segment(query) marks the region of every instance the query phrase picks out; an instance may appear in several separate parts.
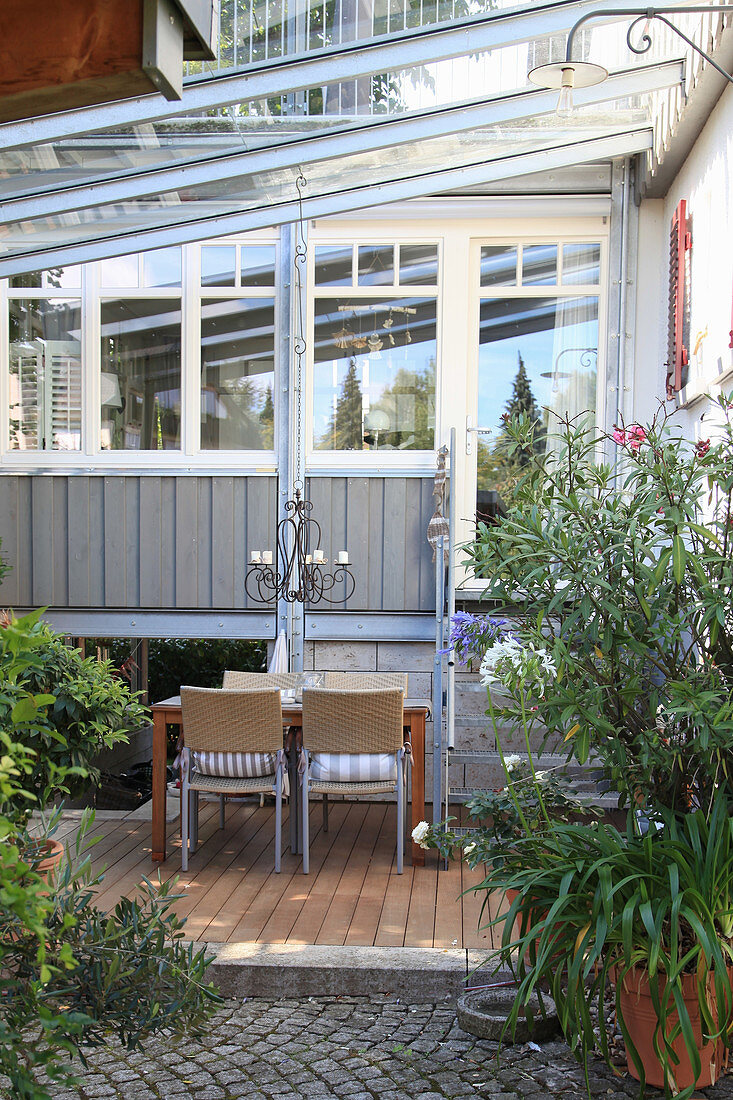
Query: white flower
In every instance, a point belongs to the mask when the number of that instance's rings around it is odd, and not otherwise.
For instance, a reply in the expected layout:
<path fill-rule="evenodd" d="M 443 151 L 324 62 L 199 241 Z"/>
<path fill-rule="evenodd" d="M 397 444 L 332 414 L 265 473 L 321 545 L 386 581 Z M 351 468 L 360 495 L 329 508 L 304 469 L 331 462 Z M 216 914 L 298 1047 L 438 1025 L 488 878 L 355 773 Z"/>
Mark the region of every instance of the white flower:
<path fill-rule="evenodd" d="M 463 852 L 464 850 L 464 855 L 468 856 L 471 852 L 475 850 L 476 846 L 476 842 L 471 842 L 464 847 Z"/>
<path fill-rule="evenodd" d="M 511 754 L 505 757 L 504 762 L 507 773 L 510 772 L 522 763 L 522 759 L 520 755 L 516 754 Z"/>
<path fill-rule="evenodd" d="M 420 821 L 412 831 L 412 840 L 421 847 L 427 849 L 428 845 L 424 842 L 430 831 L 430 827 L 427 821 Z"/>
<path fill-rule="evenodd" d="M 546 782 L 548 777 L 548 771 L 545 770 L 541 771 L 537 771 L 535 774 L 535 779 L 540 782 Z"/>

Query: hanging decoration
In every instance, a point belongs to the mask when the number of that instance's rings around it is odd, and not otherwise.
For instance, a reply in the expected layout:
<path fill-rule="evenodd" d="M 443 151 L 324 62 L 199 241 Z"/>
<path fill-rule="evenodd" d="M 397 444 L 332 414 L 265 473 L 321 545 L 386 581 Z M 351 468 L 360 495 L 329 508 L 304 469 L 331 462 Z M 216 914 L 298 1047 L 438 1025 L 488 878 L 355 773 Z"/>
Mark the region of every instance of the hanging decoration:
<path fill-rule="evenodd" d="M 307 182 L 301 172 L 296 181 L 299 211 L 297 239 L 294 258 L 294 289 L 297 307 L 297 323 L 293 344 L 296 361 L 296 428 L 293 496 L 284 504 L 285 516 L 277 524 L 274 557 L 271 549 L 254 549 L 250 551 L 249 566 L 245 579 L 245 592 L 255 602 L 271 604 L 280 599 L 290 603 L 316 604 L 323 600 L 333 604 L 344 603 L 353 595 L 356 583 L 352 573 L 347 549 L 341 550 L 331 564 L 321 546 L 321 525 L 312 517 L 313 503 L 303 497 L 303 483 L 299 476 L 302 465 L 302 396 L 303 368 L 307 347 L 303 314 L 303 277 L 307 256 L 303 217 L 302 194 Z M 343 325 L 338 337 L 349 347 L 353 334 Z M 330 564 L 336 566 L 331 572 L 327 571 Z"/>

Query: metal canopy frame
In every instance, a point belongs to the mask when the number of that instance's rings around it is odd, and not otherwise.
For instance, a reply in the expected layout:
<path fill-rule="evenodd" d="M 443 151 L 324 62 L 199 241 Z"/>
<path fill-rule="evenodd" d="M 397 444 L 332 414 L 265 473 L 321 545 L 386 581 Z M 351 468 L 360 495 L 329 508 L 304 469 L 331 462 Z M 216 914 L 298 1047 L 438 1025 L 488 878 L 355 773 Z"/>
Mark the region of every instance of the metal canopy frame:
<path fill-rule="evenodd" d="M 233 180 L 246 175 L 298 167 L 461 132 L 470 131 L 552 114 L 556 106 L 556 92 L 531 90 L 390 117 L 291 138 L 272 147 L 231 153 L 160 168 L 129 171 L 51 190 L 14 197 L 0 203 L 0 224 L 50 217 L 84 209 Z M 592 106 L 621 97 L 638 95 L 675 86 L 684 82 L 684 61 L 669 61 L 638 67 L 612 74 L 605 83 L 576 92 L 576 106 Z M 568 137 L 582 134 L 583 119 L 568 127 Z M 601 128 L 588 119 L 589 129 Z"/>
<path fill-rule="evenodd" d="M 536 0 L 524 10 L 496 11 L 398 33 L 359 40 L 352 43 L 258 63 L 228 76 L 214 76 L 185 83 L 182 101 L 170 104 L 157 93 L 97 107 L 83 108 L 19 122 L 0 124 L 0 148 L 7 150 L 52 143 L 85 134 L 158 121 L 273 96 L 282 96 L 306 89 L 344 82 L 384 72 L 397 72 L 406 68 L 497 49 L 527 40 L 568 31 L 579 18 L 597 8 L 597 0 Z M 624 9 L 624 0 L 606 0 L 606 10 Z"/>
<path fill-rule="evenodd" d="M 435 170 L 330 193 L 303 197 L 303 215 L 308 219 L 353 211 L 504 179 L 565 166 L 634 155 L 652 149 L 652 132 L 650 127 L 638 127 L 624 132 L 547 146 L 534 152 L 513 154 L 481 163 Z M 294 199 L 279 203 L 262 205 L 243 212 L 199 218 L 180 224 L 152 229 L 136 229 L 104 238 L 21 253 L 0 260 L 0 277 L 67 264 L 73 264 L 132 252 L 143 251 L 284 224 L 298 219 L 298 201 Z"/>

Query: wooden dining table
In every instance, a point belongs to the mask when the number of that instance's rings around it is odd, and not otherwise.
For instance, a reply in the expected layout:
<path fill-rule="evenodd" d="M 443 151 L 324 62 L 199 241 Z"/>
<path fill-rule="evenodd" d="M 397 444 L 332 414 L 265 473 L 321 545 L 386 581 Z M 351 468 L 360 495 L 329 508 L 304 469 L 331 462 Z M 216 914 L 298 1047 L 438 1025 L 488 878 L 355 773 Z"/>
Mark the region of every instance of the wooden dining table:
<path fill-rule="evenodd" d="M 152 770 L 152 861 L 164 861 L 166 857 L 166 801 L 167 725 L 179 726 L 182 740 L 185 736 L 183 728 L 180 695 L 152 704 L 153 726 Z M 403 708 L 403 723 L 406 739 L 410 743 L 412 756 L 411 785 L 412 828 L 425 819 L 425 739 L 426 719 L 430 712 L 430 703 L 425 700 L 406 699 Z M 282 704 L 283 726 L 293 729 L 302 729 L 302 703 L 286 701 Z M 425 850 L 412 841 L 412 865 L 425 865 Z"/>

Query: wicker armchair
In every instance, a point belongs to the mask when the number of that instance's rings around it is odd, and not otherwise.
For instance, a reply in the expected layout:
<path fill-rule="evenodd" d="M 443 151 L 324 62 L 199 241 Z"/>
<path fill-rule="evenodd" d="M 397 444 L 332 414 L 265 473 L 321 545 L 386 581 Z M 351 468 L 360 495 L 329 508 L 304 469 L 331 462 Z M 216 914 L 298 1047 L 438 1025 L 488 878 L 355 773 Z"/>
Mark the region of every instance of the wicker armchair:
<path fill-rule="evenodd" d="M 341 691 L 368 691 L 399 688 L 406 694 L 407 690 L 407 674 L 396 672 L 326 672 L 325 687 L 329 689 L 337 689 Z"/>
<path fill-rule="evenodd" d="M 181 760 L 181 802 L 182 870 L 187 871 L 189 852 L 195 852 L 198 838 L 198 791 L 231 796 L 263 792 L 275 793 L 275 871 L 279 873 L 281 864 L 282 798 L 287 782 L 284 758 L 281 700 L 278 688 L 261 691 L 240 691 L 187 687 L 181 687 L 181 706 L 185 743 Z M 219 823 L 223 827 L 223 813 Z"/>
<path fill-rule="evenodd" d="M 250 691 L 255 690 L 261 691 L 275 687 L 279 689 L 295 689 L 298 682 L 298 673 L 277 673 L 224 670 L 222 688 L 228 690 Z"/>
<path fill-rule="evenodd" d="M 330 688 L 305 690 L 303 696 L 303 753 L 301 761 L 303 873 L 309 873 L 309 794 L 322 794 L 324 810 L 324 832 L 328 825 L 328 796 L 332 794 L 355 795 L 380 793 L 397 795 L 397 874 L 403 873 L 406 790 L 405 751 L 403 729 L 403 689 L 399 688 L 373 691 L 344 691 Z"/>

